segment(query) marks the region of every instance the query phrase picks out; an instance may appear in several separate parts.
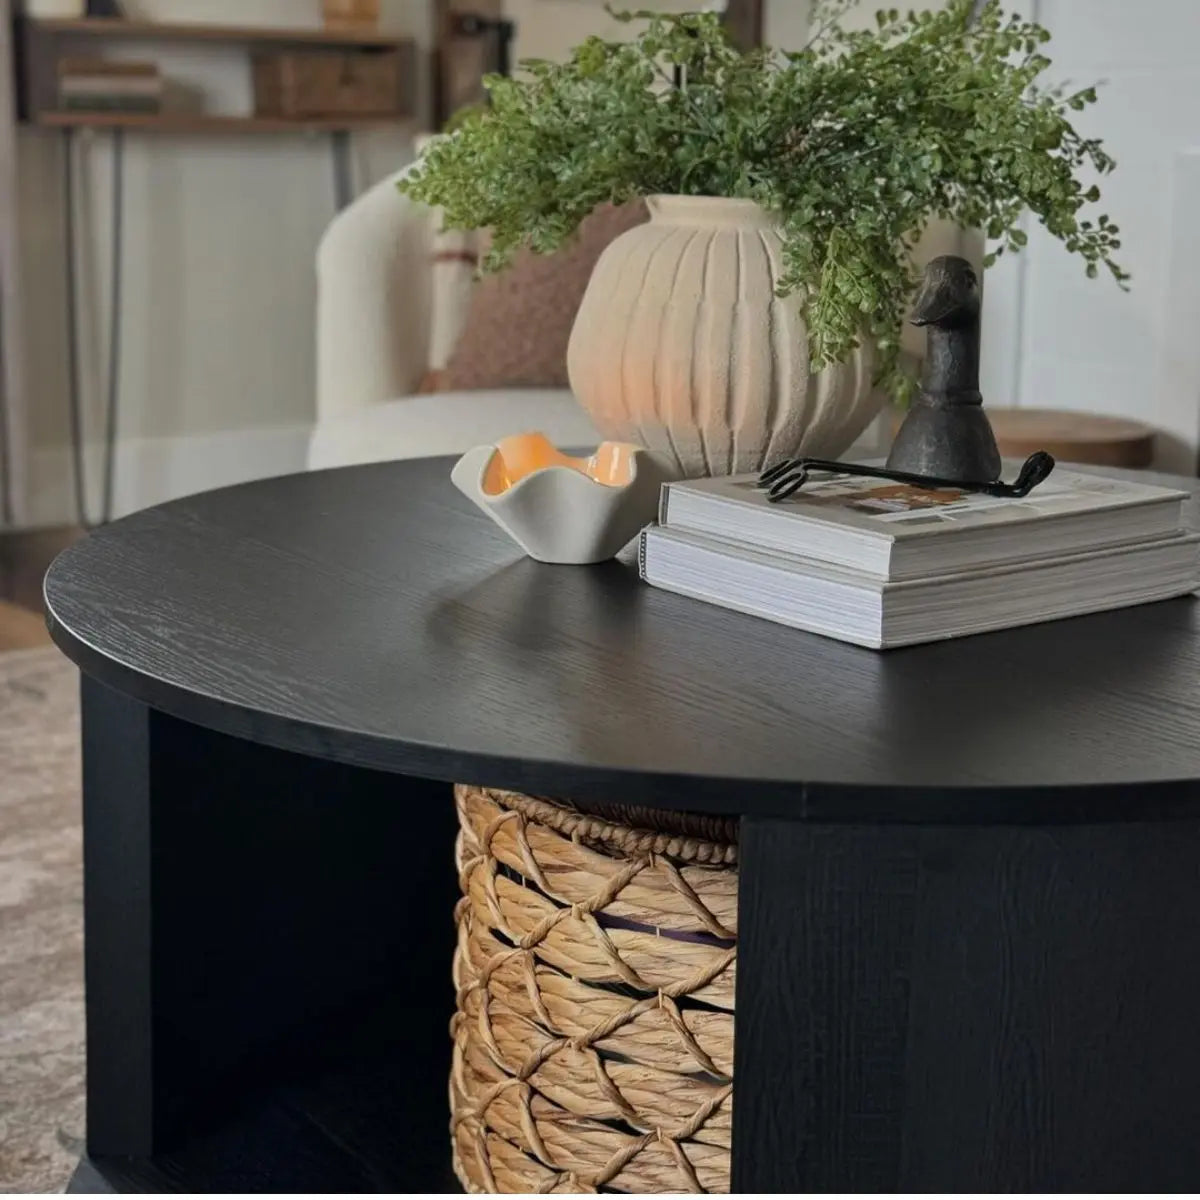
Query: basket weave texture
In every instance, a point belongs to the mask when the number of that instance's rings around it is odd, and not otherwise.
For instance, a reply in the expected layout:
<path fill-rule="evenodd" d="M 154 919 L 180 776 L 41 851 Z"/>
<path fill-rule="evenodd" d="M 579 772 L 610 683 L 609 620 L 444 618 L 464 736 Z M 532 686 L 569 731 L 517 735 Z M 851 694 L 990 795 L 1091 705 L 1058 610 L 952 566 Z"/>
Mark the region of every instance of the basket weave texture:
<path fill-rule="evenodd" d="M 451 1095 L 454 1166 L 469 1192 L 720 1192 L 729 1190 L 736 931 L 737 845 L 679 833 L 637 829 L 521 794 L 459 785 L 456 794 L 460 823 L 457 858 L 463 896 L 455 910 L 459 934 L 453 974 L 457 991 Z"/>

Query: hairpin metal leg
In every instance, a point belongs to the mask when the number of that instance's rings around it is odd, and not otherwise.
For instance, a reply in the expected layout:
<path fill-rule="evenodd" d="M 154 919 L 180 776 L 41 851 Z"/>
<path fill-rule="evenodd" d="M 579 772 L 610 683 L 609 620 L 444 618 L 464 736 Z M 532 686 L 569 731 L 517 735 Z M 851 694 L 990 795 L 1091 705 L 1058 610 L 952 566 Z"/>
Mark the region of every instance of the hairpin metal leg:
<path fill-rule="evenodd" d="M 12 479 L 15 456 L 9 443 L 9 421 L 7 384 L 4 367 L 4 296 L 0 291 L 0 525 L 9 526 L 15 524 L 15 490 Z"/>
<path fill-rule="evenodd" d="M 111 250 L 107 389 L 104 438 L 104 467 L 101 524 L 112 519 L 115 481 L 115 451 L 117 435 L 117 418 L 120 390 L 122 310 L 124 200 L 124 131 L 119 127 L 114 129 L 112 141 Z"/>
<path fill-rule="evenodd" d="M 334 130 L 331 135 L 334 194 L 336 208 L 339 212 L 351 202 L 354 194 L 350 134 L 348 130 Z"/>
<path fill-rule="evenodd" d="M 63 129 L 63 199 L 66 251 L 66 311 L 70 430 L 74 492 L 77 522 L 86 528 L 91 526 L 87 490 L 85 435 L 78 322 L 77 236 L 75 210 L 75 142 L 73 128 Z M 124 141 L 123 130 L 118 128 L 113 131 L 112 150 L 111 243 L 109 321 L 100 514 L 97 523 L 105 523 L 112 518 L 115 481 L 115 454 L 121 366 L 121 317 L 123 282 L 123 177 Z"/>
<path fill-rule="evenodd" d="M 66 325 L 70 429 L 73 483 L 77 523 L 87 528 L 88 522 L 84 450 L 83 419 L 78 337 L 77 304 L 78 289 L 76 259 L 74 164 L 75 146 L 74 130 L 68 126 L 62 130 L 64 237 L 65 241 Z"/>

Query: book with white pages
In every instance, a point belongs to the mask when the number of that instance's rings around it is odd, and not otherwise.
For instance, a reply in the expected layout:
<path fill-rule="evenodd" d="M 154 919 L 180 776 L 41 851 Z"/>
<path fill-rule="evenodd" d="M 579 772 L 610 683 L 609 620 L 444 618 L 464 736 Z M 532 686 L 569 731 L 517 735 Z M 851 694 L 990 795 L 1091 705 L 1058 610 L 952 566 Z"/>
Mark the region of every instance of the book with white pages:
<path fill-rule="evenodd" d="M 1176 597 L 1200 588 L 1200 535 L 1177 532 L 1147 542 L 1047 559 L 904 581 L 888 581 L 877 575 L 776 553 L 661 526 L 649 526 L 640 535 L 639 565 L 642 578 L 653 586 L 800 629 L 873 648 L 887 648 L 985 632 Z"/>
<path fill-rule="evenodd" d="M 924 489 L 884 479 L 814 472 L 803 488 L 783 501 L 771 502 L 750 475 L 666 483 L 661 493 L 659 525 L 901 580 L 1044 558 L 1159 538 L 1179 529 L 1186 492 L 1061 467 L 1024 498 L 1002 498 L 953 489 Z"/>

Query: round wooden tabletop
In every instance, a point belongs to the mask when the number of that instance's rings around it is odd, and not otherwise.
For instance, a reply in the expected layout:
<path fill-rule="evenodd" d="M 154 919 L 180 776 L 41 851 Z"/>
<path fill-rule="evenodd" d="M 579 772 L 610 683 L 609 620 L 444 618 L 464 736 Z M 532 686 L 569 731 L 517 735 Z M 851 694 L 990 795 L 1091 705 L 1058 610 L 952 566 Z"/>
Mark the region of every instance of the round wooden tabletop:
<path fill-rule="evenodd" d="M 1153 458 L 1155 431 L 1141 422 L 1115 417 L 1058 410 L 1019 408 L 988 408 L 988 415 L 1003 456 L 1021 459 L 1038 450 L 1045 450 L 1061 461 L 1136 468 L 1148 466 Z"/>
<path fill-rule="evenodd" d="M 644 587 L 628 559 L 593 567 L 544 566 L 530 560 L 449 485 L 450 459 L 428 459 L 301 474 L 203 494 L 138 513 L 101 529 L 59 556 L 45 582 L 50 625 L 58 645 L 87 673 L 156 709 L 240 737 L 373 768 L 592 800 L 613 799 L 674 808 L 827 820 L 1045 822 L 1156 818 L 1200 812 L 1200 605 L 1191 598 L 879 654 Z"/>

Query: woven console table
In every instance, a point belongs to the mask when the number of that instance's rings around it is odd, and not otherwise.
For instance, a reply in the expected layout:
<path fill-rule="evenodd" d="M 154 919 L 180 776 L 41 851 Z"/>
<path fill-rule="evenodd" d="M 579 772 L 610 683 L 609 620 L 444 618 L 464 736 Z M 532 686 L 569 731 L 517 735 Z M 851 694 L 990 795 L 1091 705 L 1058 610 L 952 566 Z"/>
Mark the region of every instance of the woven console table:
<path fill-rule="evenodd" d="M 729 1191 L 737 873 L 735 845 L 682 834 L 642 830 L 516 793 L 460 786 L 455 791 L 461 827 L 456 854 L 463 896 L 457 908 L 455 1051 L 451 1090 L 455 1167 L 462 1184 L 472 1192 L 596 1191 L 686 1192 Z"/>

